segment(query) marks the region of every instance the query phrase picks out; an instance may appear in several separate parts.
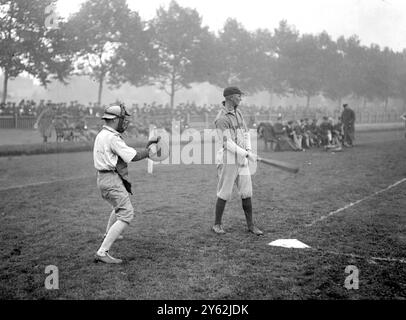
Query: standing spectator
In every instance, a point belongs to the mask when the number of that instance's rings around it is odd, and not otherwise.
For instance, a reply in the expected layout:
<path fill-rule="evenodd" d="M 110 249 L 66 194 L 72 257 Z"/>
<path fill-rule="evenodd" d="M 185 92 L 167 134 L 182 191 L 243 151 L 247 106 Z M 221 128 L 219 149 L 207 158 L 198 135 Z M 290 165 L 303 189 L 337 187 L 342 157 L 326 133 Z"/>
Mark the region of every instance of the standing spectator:
<path fill-rule="evenodd" d="M 40 133 L 43 138 L 43 142 L 46 143 L 51 136 L 53 127 L 53 121 L 55 117 L 56 113 L 54 109 L 51 104 L 48 104 L 42 111 L 38 117 L 35 124 L 34 123 L 34 128 L 39 130 Z"/>
<path fill-rule="evenodd" d="M 347 147 L 353 147 L 353 142 L 355 139 L 354 135 L 355 133 L 355 114 L 353 110 L 348 107 L 348 104 L 343 104 L 344 109 L 341 116 L 342 121 L 343 125 L 344 137 L 344 141 L 343 145 Z"/>

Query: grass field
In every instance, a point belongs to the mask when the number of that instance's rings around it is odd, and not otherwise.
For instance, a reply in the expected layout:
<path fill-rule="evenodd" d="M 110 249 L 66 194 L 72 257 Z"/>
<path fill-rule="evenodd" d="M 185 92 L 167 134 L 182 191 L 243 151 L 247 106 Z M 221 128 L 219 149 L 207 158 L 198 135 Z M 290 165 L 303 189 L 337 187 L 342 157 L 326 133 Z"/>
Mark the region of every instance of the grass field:
<path fill-rule="evenodd" d="M 0 158 L 0 235 L 2 245 L 0 249 L 0 299 L 273 299 L 406 299 L 406 263 L 373 259 L 377 258 L 406 259 L 406 182 L 318 222 L 320 217 L 383 189 L 406 177 L 406 142 L 403 131 L 358 133 L 355 148 L 336 153 L 314 150 L 303 152 L 261 153 L 265 156 L 298 164 L 302 170 L 295 176 L 261 164 L 253 178 L 255 220 L 266 235 L 259 237 L 247 233 L 241 203 L 236 194 L 227 205 L 224 217 L 226 236 L 217 236 L 211 230 L 215 200 L 216 172 L 214 165 L 155 165 L 153 175 L 146 174 L 146 161 L 131 164 L 130 175 L 135 191 L 132 201 L 137 213 L 133 223 L 125 232 L 125 238 L 116 242 L 111 250 L 112 255 L 125 259 L 120 266 L 93 264 L 93 255 L 101 243 L 110 210 L 99 194 L 92 162 L 92 154 L 88 152 Z M 293 237 L 309 245 L 313 249 L 290 249 L 267 246 L 272 240 Z M 46 265 L 56 265 L 59 270 L 59 290 L 46 290 L 44 285 Z M 349 290 L 344 287 L 347 265 L 355 265 L 359 270 L 359 290 Z"/>

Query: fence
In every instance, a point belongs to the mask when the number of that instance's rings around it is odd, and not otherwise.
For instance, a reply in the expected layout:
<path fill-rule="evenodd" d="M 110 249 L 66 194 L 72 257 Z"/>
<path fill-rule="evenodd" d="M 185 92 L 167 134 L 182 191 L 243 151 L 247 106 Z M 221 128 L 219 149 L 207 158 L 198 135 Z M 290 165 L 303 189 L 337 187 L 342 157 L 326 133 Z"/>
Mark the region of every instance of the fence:
<path fill-rule="evenodd" d="M 395 112 L 368 112 L 364 113 L 356 112 L 356 123 L 390 123 L 403 122 L 400 118 L 400 114 Z M 36 119 L 35 117 L 29 116 L 14 116 L 0 116 L 0 129 L 33 129 Z M 216 115 L 205 113 L 201 115 L 189 114 L 186 114 L 186 123 L 192 124 L 200 124 L 205 127 L 212 127 Z M 252 120 L 256 123 L 264 121 L 275 121 L 277 118 L 277 114 L 269 112 L 267 113 L 252 115 L 243 111 L 244 117 L 248 125 Z M 301 112 L 290 112 L 282 114 L 284 120 L 296 120 L 305 118 L 314 119 L 312 118 L 319 119 L 326 114 L 316 113 L 308 114 Z M 147 118 L 151 122 L 160 122 L 168 120 L 169 115 L 157 115 Z M 92 117 L 86 117 L 88 127 L 93 127 L 101 123 L 100 118 Z M 335 119 L 341 114 L 335 113 L 326 115 L 331 116 Z"/>

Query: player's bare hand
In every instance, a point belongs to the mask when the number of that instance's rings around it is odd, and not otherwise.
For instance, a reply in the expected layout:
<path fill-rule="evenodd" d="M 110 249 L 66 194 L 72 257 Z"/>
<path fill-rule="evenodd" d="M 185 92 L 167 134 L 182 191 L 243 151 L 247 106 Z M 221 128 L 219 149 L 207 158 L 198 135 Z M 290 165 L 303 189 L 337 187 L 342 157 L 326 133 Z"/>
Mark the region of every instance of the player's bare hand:
<path fill-rule="evenodd" d="M 258 160 L 258 156 L 254 153 L 253 153 L 250 151 L 249 150 L 247 157 L 249 161 L 256 162 Z"/>

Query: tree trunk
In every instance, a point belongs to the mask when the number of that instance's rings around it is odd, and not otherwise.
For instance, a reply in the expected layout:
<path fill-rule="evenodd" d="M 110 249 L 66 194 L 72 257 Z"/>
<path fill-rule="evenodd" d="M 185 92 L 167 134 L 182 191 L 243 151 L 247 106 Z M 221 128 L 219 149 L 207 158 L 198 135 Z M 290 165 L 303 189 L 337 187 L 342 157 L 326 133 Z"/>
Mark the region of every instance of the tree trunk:
<path fill-rule="evenodd" d="M 99 85 L 98 94 L 98 98 L 97 103 L 99 107 L 101 106 L 102 92 L 103 89 L 104 75 L 105 77 L 104 73 L 102 73 L 99 79 Z"/>
<path fill-rule="evenodd" d="M 4 75 L 3 90 L 2 99 L 2 103 L 5 103 L 7 99 L 7 92 L 8 80 L 9 74 L 8 76 L 8 71 L 6 68 L 4 71 Z"/>
<path fill-rule="evenodd" d="M 310 102 L 311 96 L 309 95 L 307 95 L 307 99 L 306 108 L 308 109 L 310 106 Z"/>
<path fill-rule="evenodd" d="M 340 111 L 341 110 L 342 102 L 342 97 L 339 97 L 338 100 L 338 110 Z"/>

